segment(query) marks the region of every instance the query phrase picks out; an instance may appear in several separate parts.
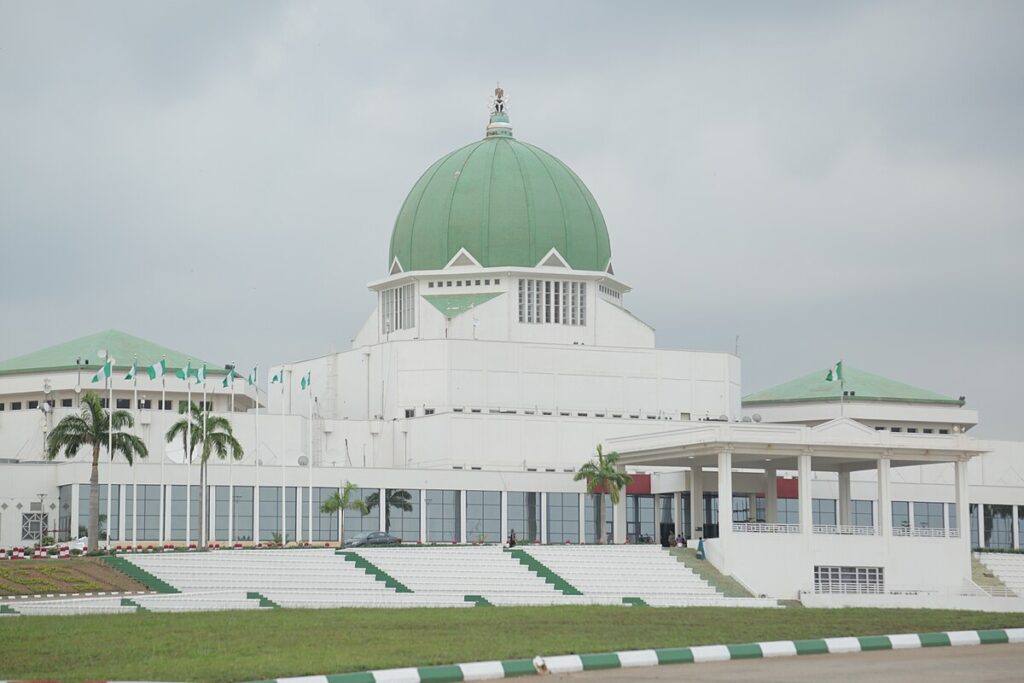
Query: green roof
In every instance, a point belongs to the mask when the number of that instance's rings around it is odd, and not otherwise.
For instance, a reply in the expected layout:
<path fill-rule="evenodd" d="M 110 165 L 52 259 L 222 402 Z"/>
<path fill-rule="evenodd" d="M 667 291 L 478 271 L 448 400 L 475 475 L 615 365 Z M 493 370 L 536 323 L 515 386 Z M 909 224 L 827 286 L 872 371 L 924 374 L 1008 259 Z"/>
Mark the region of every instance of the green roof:
<path fill-rule="evenodd" d="M 607 225 L 595 200 L 580 178 L 565 164 L 543 150 L 512 138 L 511 128 L 451 152 L 430 166 L 415 184 L 399 211 L 392 233 L 388 268 L 396 257 L 404 271 L 442 270 L 463 247 L 484 267 L 516 266 L 535 267 L 554 247 L 574 270 L 605 271 L 611 258 Z"/>
<path fill-rule="evenodd" d="M 495 293 L 464 294 L 442 295 L 424 295 L 424 298 L 448 318 L 452 319 L 463 313 L 492 299 L 502 293 Z"/>
<path fill-rule="evenodd" d="M 156 363 L 165 356 L 168 369 L 182 368 L 190 358 L 194 368 L 207 363 L 201 359 L 167 348 L 117 330 L 108 330 L 0 362 L 0 374 L 13 374 L 37 371 L 72 370 L 76 368 L 76 358 L 88 362 L 90 367 L 99 367 L 103 362 L 96 352 L 106 350 L 115 360 L 117 368 L 129 368 L 135 359 L 140 369 Z M 221 366 L 208 367 L 209 374 L 221 374 L 225 372 Z"/>
<path fill-rule="evenodd" d="M 844 379 L 842 388 L 839 382 L 826 381 L 827 369 L 825 368 L 802 377 L 744 397 L 742 401 L 744 406 L 751 406 L 778 403 L 824 401 L 839 401 L 843 388 L 847 393 L 847 401 L 884 401 L 962 405 L 963 401 L 866 372 L 844 365 L 842 369 Z"/>

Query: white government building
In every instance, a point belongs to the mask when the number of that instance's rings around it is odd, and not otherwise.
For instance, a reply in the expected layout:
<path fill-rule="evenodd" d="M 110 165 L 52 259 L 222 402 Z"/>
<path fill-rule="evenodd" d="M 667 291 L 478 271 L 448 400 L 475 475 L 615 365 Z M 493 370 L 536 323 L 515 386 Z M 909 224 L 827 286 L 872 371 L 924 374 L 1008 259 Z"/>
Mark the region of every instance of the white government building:
<path fill-rule="evenodd" d="M 654 330 L 626 309 L 628 286 L 614 273 L 608 229 L 594 197 L 575 173 L 555 157 L 514 137 L 499 90 L 484 137 L 438 159 L 417 181 L 398 213 L 384 277 L 369 284 L 378 302 L 348 350 L 261 371 L 259 395 L 243 380 L 249 369 L 239 369 L 232 394 L 221 386 L 226 366 L 210 364 L 206 391 L 214 413 L 229 415 L 246 455 L 240 462 L 213 461 L 209 468 L 209 537 L 217 542 L 336 541 L 338 516 L 319 513 L 319 503 L 346 481 L 359 485 L 361 496 L 390 501 L 407 492 L 405 508 L 379 504 L 368 516 L 346 512 L 346 535 L 385 528 L 409 542 L 501 542 L 513 528 L 522 540 L 553 544 L 595 542 L 596 501 L 572 475 L 601 445 L 617 453 L 635 480 L 618 506 L 607 505 L 607 534 L 617 543 L 665 539 L 670 532 L 705 538 L 709 560 L 757 593 L 782 599 L 839 589 L 888 594 L 923 591 L 950 595 L 971 581 L 971 548 L 1018 548 L 1024 520 L 1024 442 L 984 441 L 969 436 L 979 419 L 962 398 L 950 398 L 847 367 L 843 385 L 825 380 L 825 367 L 784 385 L 742 397 L 740 359 L 733 355 L 656 348 Z M 90 383 L 106 352 L 117 361 L 112 381 L 114 407 L 133 411 L 150 456 L 134 466 L 102 460 L 100 511 L 112 544 L 192 543 L 199 539 L 198 466 L 185 466 L 181 446 L 163 441 L 187 389 L 173 371 L 200 359 L 112 330 L 0 362 L 0 548 L 31 544 L 47 532 L 64 540 L 84 534 L 88 516 L 89 453 L 48 463 L 43 456 L 46 435 L 62 417 L 77 410 L 81 393 L 103 385 Z M 145 367 L 163 358 L 170 368 L 163 380 L 122 379 L 132 362 Z M 733 500 L 729 524 L 719 518 L 719 499 Z M 202 387 L 192 382 L 192 399 L 201 401 Z M 284 383 L 263 384 L 282 371 Z M 299 388 L 308 372 L 312 387 Z"/>

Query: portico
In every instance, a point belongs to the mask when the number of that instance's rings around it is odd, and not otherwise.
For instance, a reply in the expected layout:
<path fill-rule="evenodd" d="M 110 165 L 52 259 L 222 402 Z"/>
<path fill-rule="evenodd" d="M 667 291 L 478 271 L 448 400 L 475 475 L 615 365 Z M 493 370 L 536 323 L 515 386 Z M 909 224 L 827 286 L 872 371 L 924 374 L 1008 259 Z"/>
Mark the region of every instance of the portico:
<path fill-rule="evenodd" d="M 622 467 L 680 467 L 688 471 L 693 539 L 704 537 L 709 558 L 722 572 L 735 575 L 754 589 L 778 597 L 814 589 L 817 570 L 822 567 L 868 567 L 885 569 L 887 585 L 903 587 L 959 587 L 970 575 L 970 536 L 960 532 L 969 528 L 967 462 L 982 451 L 976 441 L 965 436 L 942 439 L 875 431 L 851 419 L 839 418 L 817 426 L 738 423 L 706 423 L 655 434 L 609 439 L 605 447 L 619 454 Z M 956 523 L 937 528 L 893 527 L 890 488 L 890 469 L 941 463 L 954 468 Z M 739 472 L 747 482 L 760 478 L 765 504 L 764 521 L 737 520 L 732 513 L 734 477 Z M 834 523 L 814 523 L 812 487 L 816 472 L 833 472 L 838 480 L 838 510 Z M 852 521 L 851 474 L 874 469 L 877 501 L 871 524 Z M 781 472 L 796 473 L 798 515 L 796 521 L 776 519 L 777 475 Z M 718 520 L 706 519 L 704 471 L 712 468 L 717 474 Z M 931 556 L 930 578 L 915 576 L 914 569 Z M 762 558 L 770 553 L 777 566 L 770 572 L 764 570 Z"/>

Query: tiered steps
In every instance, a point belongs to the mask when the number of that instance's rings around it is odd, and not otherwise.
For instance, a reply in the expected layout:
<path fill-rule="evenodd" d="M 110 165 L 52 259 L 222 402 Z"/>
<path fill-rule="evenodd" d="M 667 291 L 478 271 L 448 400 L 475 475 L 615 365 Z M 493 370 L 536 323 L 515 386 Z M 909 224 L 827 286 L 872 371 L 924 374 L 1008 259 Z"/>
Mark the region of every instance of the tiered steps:
<path fill-rule="evenodd" d="M 585 595 L 595 598 L 639 598 L 649 606 L 718 606 L 777 607 L 778 603 L 773 600 L 754 598 L 730 598 L 724 596 L 686 566 L 660 547 L 652 545 L 598 546 L 577 545 L 573 546 L 526 546 L 524 550 Z"/>
<path fill-rule="evenodd" d="M 1018 596 L 1024 596 L 1024 554 L 1008 553 L 987 553 L 983 552 L 978 555 L 981 563 L 986 567 L 1002 582 L 1004 586 Z"/>

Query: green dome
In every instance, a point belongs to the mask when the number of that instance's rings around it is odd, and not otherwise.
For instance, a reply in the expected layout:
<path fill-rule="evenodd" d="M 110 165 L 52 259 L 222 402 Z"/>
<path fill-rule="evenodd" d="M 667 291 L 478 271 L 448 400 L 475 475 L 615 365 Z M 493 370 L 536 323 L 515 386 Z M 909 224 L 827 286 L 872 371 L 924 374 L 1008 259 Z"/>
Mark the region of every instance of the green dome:
<path fill-rule="evenodd" d="M 610 259 L 610 245 L 606 224 L 596 201 L 578 176 L 561 161 L 541 149 L 512 138 L 506 114 L 493 114 L 486 138 L 456 150 L 436 161 L 417 181 L 400 209 L 391 238 L 389 268 L 396 256 L 404 271 L 441 270 L 463 247 L 485 267 L 515 266 L 534 267 L 554 247 L 574 270 L 605 271 Z"/>

